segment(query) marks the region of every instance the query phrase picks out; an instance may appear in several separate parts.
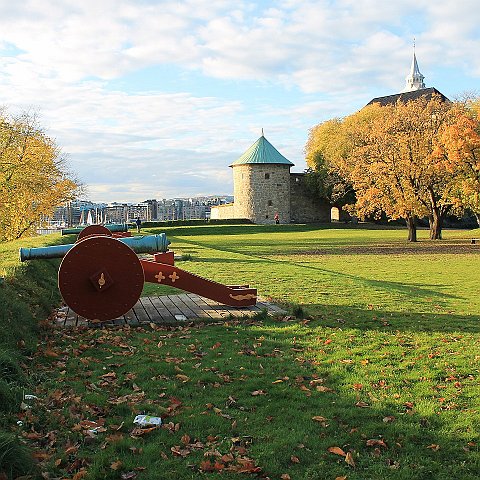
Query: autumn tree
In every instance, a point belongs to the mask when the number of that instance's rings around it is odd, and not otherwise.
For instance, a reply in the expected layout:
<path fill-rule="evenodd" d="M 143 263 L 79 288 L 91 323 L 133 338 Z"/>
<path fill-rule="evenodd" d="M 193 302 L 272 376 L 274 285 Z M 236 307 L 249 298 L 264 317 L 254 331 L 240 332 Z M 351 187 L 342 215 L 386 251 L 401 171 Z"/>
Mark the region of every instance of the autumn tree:
<path fill-rule="evenodd" d="M 331 206 L 342 208 L 355 202 L 355 192 L 351 183 L 341 171 L 336 163 L 329 160 L 336 157 L 345 156 L 348 149 L 348 137 L 339 138 L 343 131 L 341 127 L 341 119 L 333 119 L 313 127 L 310 131 L 308 142 L 305 149 L 307 166 L 306 177 L 306 184 L 311 193 L 329 202 Z M 334 137 L 338 141 L 331 141 Z"/>
<path fill-rule="evenodd" d="M 51 215 L 56 207 L 73 198 L 78 186 L 77 182 L 71 178 L 66 170 L 64 158 L 55 142 L 45 134 L 39 126 L 35 116 L 25 113 L 17 117 L 8 117 L 4 112 L 0 112 L 0 241 L 16 239 L 34 232 L 45 216 Z"/>
<path fill-rule="evenodd" d="M 409 241 L 416 241 L 416 218 L 428 217 L 430 221 L 430 235 L 432 239 L 441 238 L 442 223 L 445 216 L 453 206 L 452 193 L 455 175 L 443 168 L 443 161 L 438 154 L 439 137 L 444 127 L 452 121 L 451 105 L 434 96 L 431 100 L 424 98 L 404 103 L 400 102 L 384 106 L 373 104 L 342 120 L 328 121 L 311 131 L 311 137 L 307 145 L 307 163 L 317 148 L 328 160 L 329 166 L 352 184 L 356 193 L 355 213 L 361 218 L 372 215 L 378 217 L 384 212 L 391 219 L 403 218 L 407 224 Z"/>
<path fill-rule="evenodd" d="M 452 189 L 452 197 L 456 207 L 467 209 L 473 212 L 476 217 L 479 228 L 480 226 L 480 98 L 456 103 L 454 121 L 443 129 L 441 140 L 437 153 L 439 158 L 443 161 L 443 167 L 450 172 L 455 175 L 456 181 Z"/>

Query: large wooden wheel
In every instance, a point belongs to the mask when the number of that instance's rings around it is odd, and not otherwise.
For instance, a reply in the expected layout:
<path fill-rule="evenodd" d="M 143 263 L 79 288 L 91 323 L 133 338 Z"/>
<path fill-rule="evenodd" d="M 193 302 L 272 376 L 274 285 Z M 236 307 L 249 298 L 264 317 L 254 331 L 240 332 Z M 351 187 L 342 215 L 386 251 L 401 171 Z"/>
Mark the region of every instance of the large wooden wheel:
<path fill-rule="evenodd" d="M 66 304 L 77 314 L 90 320 L 106 321 L 120 317 L 129 311 L 137 302 L 141 294 L 144 283 L 144 272 L 139 259 L 133 250 L 125 244 L 118 240 L 107 236 L 91 236 L 85 238 L 74 245 L 67 253 L 61 263 L 58 276 L 59 289 Z"/>
<path fill-rule="evenodd" d="M 87 236 L 98 235 L 103 235 L 111 237 L 113 235 L 112 234 L 109 229 L 102 225 L 96 224 L 94 225 L 90 225 L 86 227 L 78 234 L 77 241 L 87 237 Z"/>

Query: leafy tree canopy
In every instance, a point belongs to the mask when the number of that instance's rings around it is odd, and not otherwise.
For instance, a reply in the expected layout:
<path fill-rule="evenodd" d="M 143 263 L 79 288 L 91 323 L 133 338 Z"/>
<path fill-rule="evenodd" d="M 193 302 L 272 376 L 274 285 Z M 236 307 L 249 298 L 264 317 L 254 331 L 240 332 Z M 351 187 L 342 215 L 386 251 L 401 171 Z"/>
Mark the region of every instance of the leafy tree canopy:
<path fill-rule="evenodd" d="M 479 196 L 478 156 L 480 145 L 478 114 L 479 110 L 478 103 L 466 104 L 454 104 L 435 97 L 429 100 L 425 98 L 383 106 L 373 104 L 343 119 L 330 120 L 312 128 L 306 149 L 307 162 L 312 169 L 321 172 L 326 168 L 354 187 L 356 199 L 353 209 L 360 218 L 372 215 L 379 216 L 384 213 L 391 219 L 404 218 L 409 226 L 409 240 L 416 240 L 415 221 L 416 217 L 429 217 L 432 239 L 440 238 L 443 219 L 447 213 L 467 207 L 474 209 Z"/>
<path fill-rule="evenodd" d="M 5 113 L 0 111 L 0 241 L 16 239 L 34 232 L 45 216 L 51 215 L 56 207 L 73 198 L 78 188 L 78 184 L 67 172 L 64 158 L 55 142 L 42 131 L 35 116 L 27 113 L 22 114 L 17 117 L 8 117 Z"/>

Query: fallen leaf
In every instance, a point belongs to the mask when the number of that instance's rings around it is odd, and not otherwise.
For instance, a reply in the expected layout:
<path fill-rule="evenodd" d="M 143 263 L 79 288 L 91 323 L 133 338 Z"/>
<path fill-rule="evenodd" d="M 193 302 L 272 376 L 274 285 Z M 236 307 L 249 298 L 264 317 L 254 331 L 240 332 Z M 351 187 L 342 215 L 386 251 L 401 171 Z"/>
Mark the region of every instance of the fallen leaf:
<path fill-rule="evenodd" d="M 266 395 L 267 393 L 266 391 L 262 390 L 258 390 L 254 391 L 250 394 L 253 396 Z"/>
<path fill-rule="evenodd" d="M 436 444 L 432 444 L 426 447 L 426 448 L 430 449 L 434 451 L 438 451 L 440 448 L 440 446 Z"/>
<path fill-rule="evenodd" d="M 292 463 L 298 463 L 296 464 L 300 463 L 300 459 L 296 456 L 292 455 L 290 459 Z"/>
<path fill-rule="evenodd" d="M 44 355 L 48 357 L 55 358 L 59 356 L 60 355 L 51 349 L 47 349 L 46 351 L 45 349 Z"/>
<path fill-rule="evenodd" d="M 68 446 L 65 450 L 65 454 L 68 455 L 73 454 L 71 453 L 76 453 L 78 451 L 79 447 L 78 445 L 70 445 L 72 446 Z"/>
<path fill-rule="evenodd" d="M 79 471 L 73 476 L 72 480 L 79 480 L 83 478 L 87 473 L 87 470 L 83 469 Z"/>
<path fill-rule="evenodd" d="M 352 455 L 351 452 L 347 452 L 346 456 L 345 457 L 345 462 L 349 465 L 353 467 L 355 467 L 356 466 Z"/>
<path fill-rule="evenodd" d="M 369 406 L 369 404 L 365 402 L 361 401 L 360 401 L 355 404 L 355 406 L 356 406 L 360 408 L 368 408 Z"/>
<path fill-rule="evenodd" d="M 345 457 L 346 455 L 346 453 L 339 447 L 335 446 L 333 447 L 329 447 L 327 450 L 331 453 Z"/>
<path fill-rule="evenodd" d="M 200 470 L 202 470 L 204 472 L 211 472 L 215 471 L 214 465 L 208 460 L 204 461 L 203 460 L 200 464 Z"/>
<path fill-rule="evenodd" d="M 340 477 L 336 477 L 335 480 L 347 480 L 347 476 L 338 476 Z"/>
<path fill-rule="evenodd" d="M 32 456 L 37 460 L 40 462 L 47 460 L 52 456 L 45 452 L 34 452 Z"/>
<path fill-rule="evenodd" d="M 137 437 L 142 436 L 155 430 L 159 428 L 156 425 L 155 427 L 145 428 L 135 428 L 131 431 L 130 436 L 133 437 Z"/>
<path fill-rule="evenodd" d="M 322 416 L 313 416 L 312 419 L 313 420 L 318 422 L 322 422 L 327 421 L 327 418 L 326 418 Z"/>
<path fill-rule="evenodd" d="M 289 474 L 282 474 L 280 478 L 280 480 L 291 480 L 291 478 Z"/>
<path fill-rule="evenodd" d="M 184 457 L 188 456 L 191 452 L 190 450 L 185 448 L 181 448 L 181 447 L 177 445 L 172 447 L 171 448 L 172 454 L 175 456 L 179 456 Z"/>
<path fill-rule="evenodd" d="M 117 461 L 112 462 L 110 466 L 111 469 L 113 470 L 117 470 L 121 467 L 122 463 L 120 460 L 115 460 Z"/>
<path fill-rule="evenodd" d="M 316 387 L 316 390 L 320 392 L 333 392 L 334 390 L 330 388 L 329 388 L 321 385 Z"/>
<path fill-rule="evenodd" d="M 136 479 L 138 474 L 137 473 L 133 471 L 128 471 L 130 472 L 123 472 L 121 475 L 121 480 L 132 480 Z"/>
<path fill-rule="evenodd" d="M 227 463 L 235 461 L 234 460 L 234 456 L 230 453 L 228 454 L 226 454 L 222 455 L 221 460 L 223 463 Z"/>
<path fill-rule="evenodd" d="M 104 439 L 109 443 L 115 443 L 120 441 L 124 438 L 122 433 L 115 433 L 113 434 L 109 435 Z"/>
<path fill-rule="evenodd" d="M 366 441 L 366 445 L 369 446 L 381 446 L 387 448 L 387 446 L 383 440 L 381 439 L 370 439 Z"/>

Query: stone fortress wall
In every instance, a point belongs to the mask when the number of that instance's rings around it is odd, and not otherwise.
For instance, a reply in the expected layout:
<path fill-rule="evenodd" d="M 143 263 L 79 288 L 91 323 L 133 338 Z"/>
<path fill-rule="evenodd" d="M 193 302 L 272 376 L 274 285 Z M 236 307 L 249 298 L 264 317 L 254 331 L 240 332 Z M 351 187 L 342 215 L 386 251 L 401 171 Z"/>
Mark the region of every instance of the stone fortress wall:
<path fill-rule="evenodd" d="M 211 219 L 247 219 L 257 224 L 273 224 L 277 215 L 280 224 L 299 223 L 330 222 L 330 205 L 309 194 L 305 184 L 305 175 L 301 173 L 290 173 L 290 168 L 294 165 L 276 150 L 265 138 L 262 131 L 262 136 L 238 159 L 232 164 L 234 185 L 234 203 L 211 208 Z"/>
<path fill-rule="evenodd" d="M 240 178 L 236 179 L 234 193 L 235 203 L 226 204 L 212 207 L 211 212 L 211 219 L 223 219 L 246 218 L 257 224 L 275 224 L 274 215 L 278 211 L 280 223 L 318 223 L 331 221 L 331 208 L 329 204 L 309 194 L 305 186 L 304 173 L 288 173 L 288 166 L 278 165 L 256 165 L 255 172 L 251 173 L 251 165 L 235 166 L 234 171 Z M 285 171 L 277 172 L 278 166 L 287 171 L 289 177 L 285 177 Z M 265 179 L 265 173 L 273 173 L 269 179 Z M 248 185 L 243 184 L 246 178 L 250 179 Z M 276 185 L 282 185 L 280 178 L 284 179 L 283 188 Z M 261 166 L 261 174 L 256 171 Z M 249 167 L 245 172 L 242 167 Z M 288 193 L 286 187 L 288 183 Z M 271 201 L 272 205 L 267 204 Z M 244 176 L 242 181 L 242 172 Z"/>
<path fill-rule="evenodd" d="M 305 183 L 305 173 L 290 173 L 290 212 L 291 210 L 290 222 L 295 223 L 318 223 L 331 221 L 331 206 L 327 201 L 323 201 L 308 192 Z"/>

